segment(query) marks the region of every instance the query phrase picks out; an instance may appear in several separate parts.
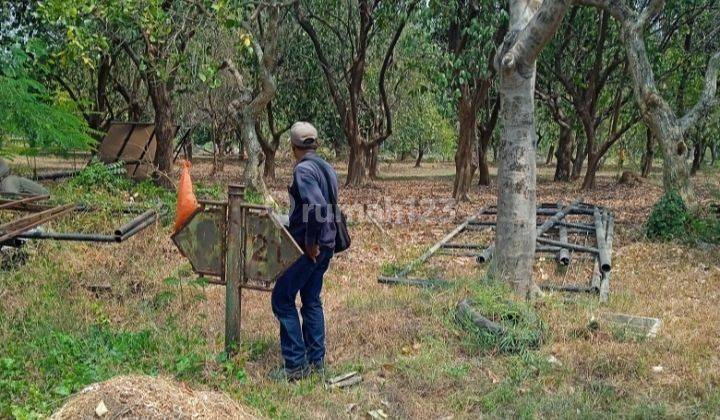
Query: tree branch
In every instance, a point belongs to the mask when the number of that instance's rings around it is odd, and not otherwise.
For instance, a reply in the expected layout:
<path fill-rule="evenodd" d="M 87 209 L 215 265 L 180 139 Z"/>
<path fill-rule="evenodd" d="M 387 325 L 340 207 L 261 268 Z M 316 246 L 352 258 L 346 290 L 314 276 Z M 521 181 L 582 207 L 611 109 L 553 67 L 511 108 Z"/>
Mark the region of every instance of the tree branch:
<path fill-rule="evenodd" d="M 516 69 L 522 73 L 527 73 L 544 47 L 554 36 L 572 0 L 544 0 L 527 25 L 518 33 L 514 42 L 507 51 L 502 53 L 502 58 L 500 62 L 502 68 L 507 70 Z"/>
<path fill-rule="evenodd" d="M 697 122 L 698 119 L 707 115 L 710 111 L 718 102 L 718 98 L 716 97 L 718 72 L 720 65 L 720 50 L 713 55 L 709 61 L 705 76 L 704 87 L 699 100 L 680 120 L 680 129 L 684 133 Z"/>

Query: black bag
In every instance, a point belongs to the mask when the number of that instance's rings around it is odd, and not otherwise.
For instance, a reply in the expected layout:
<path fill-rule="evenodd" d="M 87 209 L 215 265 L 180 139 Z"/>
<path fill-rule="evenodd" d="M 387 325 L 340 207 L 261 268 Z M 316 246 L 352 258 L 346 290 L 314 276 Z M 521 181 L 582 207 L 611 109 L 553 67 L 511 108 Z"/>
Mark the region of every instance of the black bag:
<path fill-rule="evenodd" d="M 317 158 L 310 157 L 309 160 L 313 162 L 318 167 L 325 177 L 328 188 L 328 194 L 333 210 L 333 217 L 336 227 L 335 247 L 334 249 L 335 253 L 339 253 L 348 249 L 351 244 L 351 240 L 347 226 L 346 218 L 344 214 L 340 209 L 337 202 L 337 199 L 332 188 L 331 179 L 330 175 L 327 171 L 321 160 Z"/>

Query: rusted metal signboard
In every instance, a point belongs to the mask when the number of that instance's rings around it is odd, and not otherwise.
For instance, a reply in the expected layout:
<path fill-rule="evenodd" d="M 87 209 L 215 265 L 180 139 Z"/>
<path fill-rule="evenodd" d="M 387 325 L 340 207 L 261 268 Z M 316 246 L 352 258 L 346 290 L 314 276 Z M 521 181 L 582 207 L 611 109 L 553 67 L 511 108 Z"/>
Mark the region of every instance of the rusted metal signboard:
<path fill-rule="evenodd" d="M 243 202 L 244 186 L 230 185 L 228 191 L 229 202 L 201 202 L 201 206 L 184 226 L 171 237 L 173 241 L 183 255 L 189 260 L 194 271 L 200 275 L 220 278 L 210 282 L 226 285 L 226 330 L 225 334 L 226 350 L 232 353 L 239 344 L 241 293 L 242 288 L 266 291 L 272 291 L 277 279 L 302 255 L 302 251 L 289 233 L 279 221 L 271 208 L 254 205 Z"/>

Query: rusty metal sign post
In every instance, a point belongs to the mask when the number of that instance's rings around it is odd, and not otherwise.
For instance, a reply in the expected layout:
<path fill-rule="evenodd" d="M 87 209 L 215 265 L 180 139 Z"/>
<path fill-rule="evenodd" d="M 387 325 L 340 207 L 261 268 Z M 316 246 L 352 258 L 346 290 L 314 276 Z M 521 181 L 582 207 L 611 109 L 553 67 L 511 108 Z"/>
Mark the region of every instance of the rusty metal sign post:
<path fill-rule="evenodd" d="M 271 208 L 251 204 L 244 202 L 245 187 L 241 185 L 228 185 L 228 202 L 208 201 L 200 201 L 201 206 L 182 228 L 171 237 L 173 241 L 183 255 L 188 258 L 194 271 L 202 276 L 210 277 L 209 282 L 226 286 L 225 345 L 226 352 L 231 353 L 237 350 L 240 344 L 241 300 L 243 288 L 265 291 L 272 291 L 276 280 L 302 255 L 302 251 L 289 233 L 280 222 Z"/>

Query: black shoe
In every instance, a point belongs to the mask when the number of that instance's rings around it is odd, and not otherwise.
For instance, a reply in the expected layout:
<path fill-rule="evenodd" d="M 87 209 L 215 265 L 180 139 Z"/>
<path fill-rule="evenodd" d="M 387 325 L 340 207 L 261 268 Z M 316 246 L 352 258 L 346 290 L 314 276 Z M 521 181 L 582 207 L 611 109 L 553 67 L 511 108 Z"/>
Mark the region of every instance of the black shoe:
<path fill-rule="evenodd" d="M 289 369 L 282 367 L 273 370 L 269 373 L 269 377 L 274 380 L 279 381 L 283 381 L 294 382 L 305 378 L 311 375 L 311 369 L 306 365 L 295 368 Z"/>

